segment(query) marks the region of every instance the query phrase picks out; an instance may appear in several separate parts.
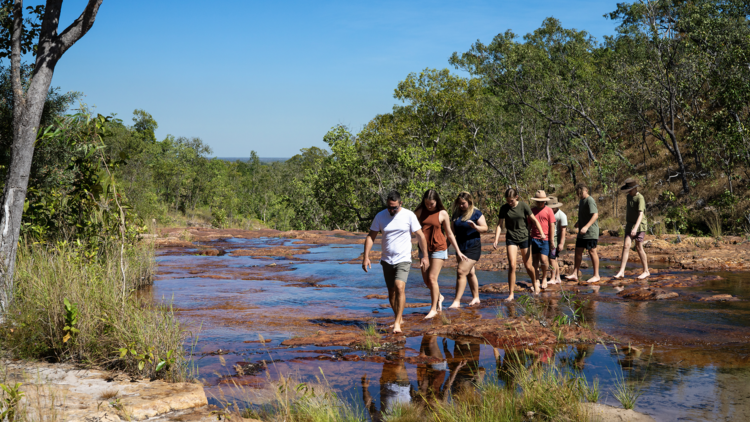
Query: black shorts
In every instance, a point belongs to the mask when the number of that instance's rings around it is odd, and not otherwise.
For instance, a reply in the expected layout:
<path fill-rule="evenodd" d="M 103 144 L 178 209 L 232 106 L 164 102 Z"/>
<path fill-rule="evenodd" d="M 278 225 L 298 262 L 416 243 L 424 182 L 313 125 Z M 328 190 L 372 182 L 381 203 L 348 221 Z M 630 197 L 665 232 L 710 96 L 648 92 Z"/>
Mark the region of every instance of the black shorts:
<path fill-rule="evenodd" d="M 595 249 L 596 249 L 598 243 L 598 239 L 585 239 L 577 238 L 575 247 L 578 248 L 583 248 L 588 250 Z"/>
<path fill-rule="evenodd" d="M 528 238 L 523 241 L 519 242 L 514 241 L 506 238 L 506 246 L 516 245 L 519 249 L 528 249 L 529 247 L 529 240 Z"/>
<path fill-rule="evenodd" d="M 477 261 L 480 259 L 481 255 L 481 242 L 478 242 L 473 245 L 465 249 L 461 249 L 461 253 L 462 253 L 468 258 L 472 260 Z"/>

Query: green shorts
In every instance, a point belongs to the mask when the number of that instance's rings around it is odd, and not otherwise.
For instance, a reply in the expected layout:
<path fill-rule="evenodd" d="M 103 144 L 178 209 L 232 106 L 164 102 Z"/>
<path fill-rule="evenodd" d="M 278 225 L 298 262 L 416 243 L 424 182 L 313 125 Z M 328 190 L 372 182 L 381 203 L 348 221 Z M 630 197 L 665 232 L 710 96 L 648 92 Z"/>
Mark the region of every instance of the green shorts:
<path fill-rule="evenodd" d="M 387 284 L 391 284 L 395 282 L 395 280 L 401 280 L 406 284 L 411 265 L 410 261 L 401 262 L 394 265 L 381 261 L 381 264 L 383 268 L 383 273 Z"/>

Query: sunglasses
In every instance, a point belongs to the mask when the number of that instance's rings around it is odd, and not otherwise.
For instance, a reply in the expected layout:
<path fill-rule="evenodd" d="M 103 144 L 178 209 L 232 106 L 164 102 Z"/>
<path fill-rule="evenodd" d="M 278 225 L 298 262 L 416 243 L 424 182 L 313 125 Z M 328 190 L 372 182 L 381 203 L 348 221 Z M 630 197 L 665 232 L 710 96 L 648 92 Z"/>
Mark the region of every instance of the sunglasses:
<path fill-rule="evenodd" d="M 396 205 L 398 206 L 387 206 L 387 209 L 390 210 L 396 210 L 400 208 L 400 205 Z"/>

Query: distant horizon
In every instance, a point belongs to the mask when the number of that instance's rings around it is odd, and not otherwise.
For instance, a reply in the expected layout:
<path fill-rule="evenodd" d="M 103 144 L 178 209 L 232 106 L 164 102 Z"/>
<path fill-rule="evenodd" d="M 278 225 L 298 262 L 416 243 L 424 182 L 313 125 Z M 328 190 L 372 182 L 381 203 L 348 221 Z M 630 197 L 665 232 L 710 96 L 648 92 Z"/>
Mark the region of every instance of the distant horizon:
<path fill-rule="evenodd" d="M 258 157 L 261 162 L 272 162 L 287 161 L 292 157 Z M 249 161 L 250 157 L 220 157 L 216 156 L 211 158 L 215 158 L 226 161 L 240 161 L 245 162 Z"/>

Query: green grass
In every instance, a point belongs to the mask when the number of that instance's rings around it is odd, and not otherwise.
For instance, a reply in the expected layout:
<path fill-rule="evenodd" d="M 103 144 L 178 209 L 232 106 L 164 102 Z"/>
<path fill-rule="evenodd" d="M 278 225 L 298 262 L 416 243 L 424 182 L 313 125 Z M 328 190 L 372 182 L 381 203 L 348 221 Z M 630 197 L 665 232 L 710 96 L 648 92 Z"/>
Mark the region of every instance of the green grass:
<path fill-rule="evenodd" d="M 94 258 L 78 245 L 60 242 L 53 246 L 43 244 L 23 245 L 19 248 L 16 266 L 16 292 L 0 341 L 4 349 L 16 358 L 39 359 L 73 362 L 110 369 L 123 370 L 135 376 L 158 377 L 176 381 L 188 378 L 187 363 L 183 347 L 185 335 L 170 307 L 152 303 L 149 293 L 139 294 L 140 288 L 150 285 L 154 264 L 154 250 L 148 246 L 128 246 L 121 249 L 119 245 L 103 246 Z"/>
<path fill-rule="evenodd" d="M 363 329 L 364 341 L 364 345 L 363 345 L 366 350 L 371 350 L 377 347 L 381 347 L 379 341 L 381 336 L 377 329 L 376 323 L 372 322 Z"/>
<path fill-rule="evenodd" d="M 397 405 L 390 409 L 381 409 L 383 422 L 407 422 L 430 421 L 453 422 L 518 422 L 531 420 L 554 421 L 585 421 L 589 419 L 584 402 L 598 400 L 599 394 L 598 380 L 590 385 L 577 374 L 563 370 L 554 365 L 533 365 L 529 368 L 524 366 L 522 357 L 513 360 L 519 362 L 507 368 L 509 384 L 504 384 L 493 378 L 484 378 L 476 383 L 462 388 L 444 401 L 431 397 L 415 397 L 412 402 Z M 225 412 L 229 414 L 237 412 L 244 417 L 250 417 L 269 422 L 330 422 L 367 420 L 362 409 L 343 400 L 331 390 L 324 377 L 315 384 L 300 383 L 284 377 L 274 384 L 276 391 L 276 402 L 258 409 L 239 411 L 235 404 L 225 403 Z M 505 358 L 512 358 L 509 351 Z M 246 387 L 236 385 L 240 390 Z M 533 419 L 528 418 L 533 413 Z"/>

